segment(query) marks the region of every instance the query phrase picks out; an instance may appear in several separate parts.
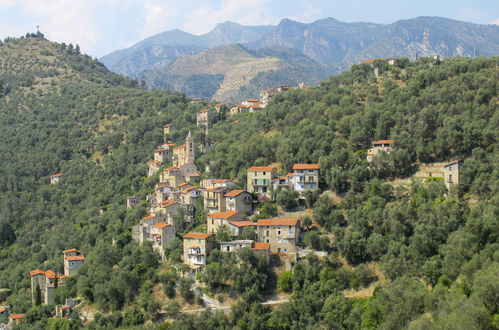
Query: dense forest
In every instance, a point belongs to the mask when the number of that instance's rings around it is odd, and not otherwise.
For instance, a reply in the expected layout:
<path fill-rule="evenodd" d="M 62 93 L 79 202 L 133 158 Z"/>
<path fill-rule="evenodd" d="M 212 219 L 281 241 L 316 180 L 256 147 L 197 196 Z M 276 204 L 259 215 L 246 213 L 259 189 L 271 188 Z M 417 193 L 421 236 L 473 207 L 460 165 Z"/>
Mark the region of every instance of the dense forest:
<path fill-rule="evenodd" d="M 195 127 L 195 115 L 202 105 L 191 102 L 182 94 L 142 89 L 139 83 L 108 72 L 100 63 L 80 53 L 77 46 L 51 43 L 36 34 L 22 38 L 5 40 L 0 46 L 0 290 L 0 301 L 27 315 L 22 328 L 71 328 L 110 329 L 119 327 L 192 329 L 205 328 L 276 329 L 341 328 L 356 329 L 431 329 L 492 329 L 499 328 L 499 205 L 498 134 L 498 58 L 466 58 L 397 60 L 394 66 L 382 61 L 357 65 L 309 90 L 293 90 L 276 95 L 263 111 L 230 117 L 221 115 L 205 137 L 204 130 Z M 236 184 L 244 188 L 248 166 L 273 164 L 286 174 L 294 163 L 319 163 L 321 167 L 321 190 L 307 193 L 303 202 L 289 191 L 275 192 L 276 199 L 259 204 L 261 214 L 273 215 L 280 206 L 291 209 L 299 202 L 314 210 L 312 216 L 303 220 L 305 247 L 328 252 L 324 259 L 311 255 L 288 271 L 275 272 L 263 258 L 244 250 L 236 257 L 213 251 L 205 272 L 197 278 L 209 293 L 229 293 L 235 302 L 230 313 L 181 314 L 179 303 L 199 304 L 179 264 L 180 248 L 178 244 L 167 251 L 168 260 L 163 262 L 149 245 L 140 246 L 131 240 L 131 228 L 146 212 L 147 203 L 127 211 L 123 200 L 130 195 L 144 196 L 151 192 L 158 177 L 146 178 L 146 165 L 155 147 L 163 141 L 162 124 L 173 122 L 177 128 L 171 139 L 180 143 L 191 129 L 196 140 L 209 139 L 216 146 L 196 160 L 200 170 L 208 164 L 213 177 L 238 179 Z M 76 317 L 69 320 L 52 318 L 53 307 L 32 305 L 29 271 L 36 268 L 62 270 L 62 250 L 75 247 L 83 251 L 87 258 L 80 271 L 56 297 L 56 301 L 79 295 L 96 311 L 93 321 L 84 324 Z M 408 185 L 393 184 L 399 179 L 410 179 L 418 164 L 464 159 L 461 184 L 448 192 L 441 179 L 412 180 Z M 367 163 L 366 151 L 374 139 L 395 139 L 394 150 Z M 289 294 L 289 302 L 273 308 L 260 303 L 276 292 Z M 48 175 L 60 172 L 65 174 L 62 184 L 48 185 Z M 166 307 L 158 300 L 158 288 L 169 298 Z M 374 287 L 368 295 L 346 294 Z"/>

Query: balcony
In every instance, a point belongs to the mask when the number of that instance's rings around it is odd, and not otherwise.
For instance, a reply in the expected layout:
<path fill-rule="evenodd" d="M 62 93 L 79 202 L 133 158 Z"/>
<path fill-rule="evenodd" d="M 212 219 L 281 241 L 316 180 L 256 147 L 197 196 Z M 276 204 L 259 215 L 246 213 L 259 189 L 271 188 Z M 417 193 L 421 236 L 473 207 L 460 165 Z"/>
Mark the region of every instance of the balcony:
<path fill-rule="evenodd" d="M 188 253 L 188 255 L 191 255 L 204 256 L 204 252 L 203 249 L 199 248 L 189 248 Z"/>

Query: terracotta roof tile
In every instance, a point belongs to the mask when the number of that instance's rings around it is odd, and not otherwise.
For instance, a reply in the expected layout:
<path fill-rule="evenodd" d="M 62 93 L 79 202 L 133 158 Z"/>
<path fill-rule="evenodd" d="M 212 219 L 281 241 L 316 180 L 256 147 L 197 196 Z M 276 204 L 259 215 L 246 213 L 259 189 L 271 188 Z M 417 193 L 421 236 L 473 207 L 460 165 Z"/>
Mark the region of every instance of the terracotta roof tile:
<path fill-rule="evenodd" d="M 295 226 L 299 220 L 298 218 L 284 217 L 280 218 L 266 219 L 263 219 L 258 221 L 258 226 Z"/>
<path fill-rule="evenodd" d="M 206 233 L 200 233 L 190 232 L 182 236 L 185 239 L 206 239 L 212 236 L 214 234 Z"/>
<path fill-rule="evenodd" d="M 41 274 L 45 275 L 45 272 L 39 269 L 35 269 L 35 270 L 30 271 L 30 275 L 31 277 L 34 276 Z"/>
<path fill-rule="evenodd" d="M 248 169 L 248 171 L 266 171 L 270 172 L 274 170 L 275 169 L 271 166 L 253 166 Z"/>
<path fill-rule="evenodd" d="M 391 144 L 395 141 L 393 140 L 376 140 L 378 141 L 374 141 L 372 142 L 373 146 L 375 144 Z"/>
<path fill-rule="evenodd" d="M 225 197 L 235 197 L 241 194 L 246 192 L 247 194 L 247 191 L 243 190 L 232 190 L 225 194 Z"/>
<path fill-rule="evenodd" d="M 81 261 L 85 260 L 85 257 L 83 256 L 69 256 L 65 257 L 66 260 L 71 261 Z"/>
<path fill-rule="evenodd" d="M 163 201 L 161 204 L 162 207 L 167 207 L 178 203 L 177 201 L 171 200 L 165 200 L 167 201 Z"/>
<path fill-rule="evenodd" d="M 74 248 L 71 249 L 65 250 L 63 252 L 64 254 L 72 252 L 80 253 L 82 252 Z"/>
<path fill-rule="evenodd" d="M 223 212 L 216 212 L 209 215 L 208 214 L 208 218 L 221 219 L 228 219 L 232 217 L 240 215 L 238 211 L 227 211 Z"/>
<path fill-rule="evenodd" d="M 270 244 L 268 243 L 259 242 L 255 242 L 253 248 L 252 246 L 252 250 L 269 250 L 270 248 Z"/>
<path fill-rule="evenodd" d="M 320 166 L 317 164 L 294 164 L 293 166 L 293 170 L 313 170 L 320 169 Z"/>
<path fill-rule="evenodd" d="M 253 226 L 257 224 L 251 221 L 245 220 L 241 220 L 239 221 L 229 221 L 228 223 L 234 226 L 238 227 L 242 227 Z"/>
<path fill-rule="evenodd" d="M 10 319 L 15 320 L 19 320 L 23 318 L 24 316 L 24 314 L 10 314 L 9 317 Z"/>
<path fill-rule="evenodd" d="M 157 223 L 153 225 L 152 226 L 156 228 L 161 229 L 171 226 L 172 225 L 162 222 L 158 222 L 160 223 Z"/>
<path fill-rule="evenodd" d="M 60 177 L 64 176 L 64 175 L 60 173 L 56 173 L 58 174 L 50 175 L 51 178 L 56 177 Z"/>

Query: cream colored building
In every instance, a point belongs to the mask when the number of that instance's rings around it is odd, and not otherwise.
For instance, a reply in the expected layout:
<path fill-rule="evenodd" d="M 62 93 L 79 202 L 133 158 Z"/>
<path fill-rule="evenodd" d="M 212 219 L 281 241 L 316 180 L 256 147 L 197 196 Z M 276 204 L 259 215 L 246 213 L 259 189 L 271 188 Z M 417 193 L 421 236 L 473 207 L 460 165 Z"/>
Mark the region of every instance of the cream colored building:
<path fill-rule="evenodd" d="M 207 218 L 207 229 L 208 233 L 216 234 L 219 229 L 223 227 L 227 226 L 228 222 L 242 220 L 242 216 L 239 212 L 235 211 L 227 211 L 225 212 L 217 212 L 210 214 Z"/>
<path fill-rule="evenodd" d="M 293 190 L 300 192 L 308 190 L 317 189 L 319 186 L 319 174 L 320 166 L 317 164 L 293 164 L 293 176 L 289 178 L 289 182 Z"/>
<path fill-rule="evenodd" d="M 299 243 L 300 229 L 300 222 L 298 218 L 282 217 L 283 218 L 263 219 L 258 221 L 257 228 L 257 241 L 265 243 L 269 243 L 270 245 L 271 252 L 276 253 L 297 253 L 297 244 Z"/>
<path fill-rule="evenodd" d="M 211 248 L 208 239 L 213 235 L 210 233 L 197 233 L 191 232 L 183 235 L 183 259 L 184 263 L 188 264 L 192 269 L 198 269 L 204 267 L 206 264 L 207 258 L 209 255 Z"/>
<path fill-rule="evenodd" d="M 381 151 L 383 151 L 387 153 L 390 153 L 394 140 L 378 140 L 372 142 L 372 148 L 367 151 L 367 159 L 370 163 L 376 155 Z"/>
<path fill-rule="evenodd" d="M 275 168 L 270 166 L 255 166 L 249 168 L 247 172 L 247 188 L 248 192 L 252 193 L 256 193 L 260 195 L 264 195 L 270 198 L 270 192 L 272 184 L 272 180 L 275 176 Z"/>
<path fill-rule="evenodd" d="M 51 270 L 43 271 L 39 269 L 36 269 L 30 272 L 31 282 L 32 300 L 34 304 L 36 297 L 36 287 L 40 288 L 41 298 L 41 303 L 45 305 L 49 305 L 54 303 L 54 295 L 57 288 L 65 286 L 65 279 L 68 277 L 65 275 L 59 275 Z"/>
<path fill-rule="evenodd" d="M 185 140 L 185 144 L 177 147 L 173 148 L 173 160 L 174 166 L 179 167 L 186 165 L 194 165 L 195 157 L 195 150 L 194 141 L 192 137 L 190 130 Z"/>
<path fill-rule="evenodd" d="M 216 188 L 205 189 L 203 192 L 204 203 L 204 207 L 208 212 L 210 214 L 216 212 L 222 212 L 226 211 L 225 197 L 224 197 L 226 193 L 230 190 L 229 188 L 219 187 L 214 187 Z"/>
<path fill-rule="evenodd" d="M 222 187 L 229 188 L 235 184 L 231 181 L 233 180 L 223 179 L 202 179 L 200 185 L 204 188 L 209 189 L 218 187 Z"/>
<path fill-rule="evenodd" d="M 50 184 L 55 184 L 59 183 L 62 179 L 64 175 L 60 173 L 56 173 L 58 174 L 51 175 L 49 178 L 50 180 Z"/>

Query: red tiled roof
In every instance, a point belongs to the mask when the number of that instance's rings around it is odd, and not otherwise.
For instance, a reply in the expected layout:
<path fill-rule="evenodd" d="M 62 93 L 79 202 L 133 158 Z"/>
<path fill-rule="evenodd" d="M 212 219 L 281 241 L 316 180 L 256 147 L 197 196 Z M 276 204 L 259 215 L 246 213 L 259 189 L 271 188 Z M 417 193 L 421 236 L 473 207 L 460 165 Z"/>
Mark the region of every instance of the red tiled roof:
<path fill-rule="evenodd" d="M 10 319 L 15 320 L 19 320 L 23 318 L 24 316 L 24 314 L 10 314 L 9 317 Z"/>
<path fill-rule="evenodd" d="M 362 63 L 371 63 L 375 61 L 376 60 L 371 59 L 367 59 L 362 61 L 364 62 Z"/>
<path fill-rule="evenodd" d="M 193 190 L 199 189 L 200 191 L 202 188 L 194 186 L 195 187 L 189 187 L 185 189 L 181 190 L 181 193 L 187 193 Z"/>
<path fill-rule="evenodd" d="M 294 164 L 293 166 L 293 170 L 305 170 L 320 169 L 320 166 L 317 164 Z"/>
<path fill-rule="evenodd" d="M 80 253 L 80 251 L 74 248 L 66 250 L 63 251 L 64 254 L 72 252 L 75 252 Z"/>
<path fill-rule="evenodd" d="M 165 200 L 167 201 L 163 201 L 161 204 L 162 207 L 167 207 L 178 203 L 177 201 L 171 200 Z"/>
<path fill-rule="evenodd" d="M 257 224 L 251 221 L 245 220 L 241 220 L 239 221 L 229 221 L 228 223 L 234 226 L 239 227 L 244 227 L 256 225 Z"/>
<path fill-rule="evenodd" d="M 259 242 L 255 242 L 253 248 L 252 246 L 252 250 L 269 250 L 270 248 L 270 244 L 268 243 Z"/>
<path fill-rule="evenodd" d="M 52 278 L 56 278 L 57 274 L 53 271 L 51 270 L 47 270 L 45 273 L 45 275 L 46 277 L 51 279 Z"/>
<path fill-rule="evenodd" d="M 168 149 L 166 148 L 158 148 L 160 149 L 155 149 L 154 152 L 156 153 L 157 152 L 161 152 L 168 151 Z"/>
<path fill-rule="evenodd" d="M 298 218 L 284 217 L 280 218 L 266 219 L 263 219 L 258 221 L 258 226 L 295 226 L 299 220 Z"/>
<path fill-rule="evenodd" d="M 162 229 L 170 226 L 171 225 L 163 222 L 158 222 L 160 223 L 157 223 L 153 225 L 152 226 L 159 229 Z"/>
<path fill-rule="evenodd" d="M 244 190 L 232 190 L 225 194 L 225 197 L 235 197 L 241 194 L 247 192 Z"/>
<path fill-rule="evenodd" d="M 155 215 L 151 214 L 147 215 L 147 216 L 143 218 L 143 220 L 147 220 L 155 218 Z"/>
<path fill-rule="evenodd" d="M 211 110 L 207 109 L 203 109 L 199 111 L 198 114 L 203 113 L 209 112 Z"/>
<path fill-rule="evenodd" d="M 208 218 L 221 219 L 228 219 L 234 216 L 239 215 L 239 212 L 237 211 L 226 211 L 224 212 L 216 212 L 209 215 L 208 214 Z"/>
<path fill-rule="evenodd" d="M 30 271 L 30 275 L 31 277 L 34 276 L 41 274 L 45 275 L 45 272 L 39 269 L 35 269 L 35 270 Z"/>
<path fill-rule="evenodd" d="M 375 144 L 391 144 L 395 141 L 393 140 L 376 140 L 378 141 L 374 141 L 372 142 L 373 146 Z"/>
<path fill-rule="evenodd" d="M 271 166 L 253 166 L 248 169 L 248 171 L 269 171 L 269 172 L 274 170 L 275 169 Z"/>
<path fill-rule="evenodd" d="M 198 177 L 201 175 L 198 173 L 187 173 L 189 174 L 185 174 L 182 176 L 187 177 Z"/>
<path fill-rule="evenodd" d="M 242 101 L 253 102 L 258 102 L 259 104 L 259 99 L 245 99 Z"/>
<path fill-rule="evenodd" d="M 4 313 L 6 311 L 5 308 L 1 307 L 0 308 L 0 313 Z"/>
<path fill-rule="evenodd" d="M 231 182 L 231 180 L 225 179 L 211 179 L 210 182 L 215 183 L 220 183 Z"/>
<path fill-rule="evenodd" d="M 71 261 L 80 261 L 85 260 L 85 257 L 83 256 L 69 256 L 65 257 L 66 260 Z"/>
<path fill-rule="evenodd" d="M 186 182 L 179 184 L 178 187 L 182 187 L 190 184 Z"/>
<path fill-rule="evenodd" d="M 159 190 L 165 188 L 169 188 L 169 185 L 161 185 L 157 187 L 156 186 L 156 190 Z"/>
<path fill-rule="evenodd" d="M 185 239 L 206 239 L 212 236 L 214 234 L 206 233 L 200 233 L 190 232 L 182 236 Z"/>
<path fill-rule="evenodd" d="M 177 172 L 180 171 L 178 167 L 172 166 L 173 167 L 169 167 L 164 170 L 169 171 L 171 171 L 169 172 L 173 171 Z"/>
<path fill-rule="evenodd" d="M 171 124 L 165 124 L 164 127 L 170 127 L 173 125 Z"/>
<path fill-rule="evenodd" d="M 58 174 L 50 175 L 51 178 L 55 177 L 59 177 L 64 176 L 64 175 L 60 173 L 56 173 Z"/>

